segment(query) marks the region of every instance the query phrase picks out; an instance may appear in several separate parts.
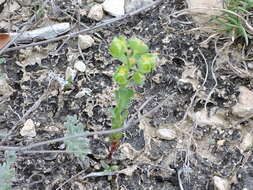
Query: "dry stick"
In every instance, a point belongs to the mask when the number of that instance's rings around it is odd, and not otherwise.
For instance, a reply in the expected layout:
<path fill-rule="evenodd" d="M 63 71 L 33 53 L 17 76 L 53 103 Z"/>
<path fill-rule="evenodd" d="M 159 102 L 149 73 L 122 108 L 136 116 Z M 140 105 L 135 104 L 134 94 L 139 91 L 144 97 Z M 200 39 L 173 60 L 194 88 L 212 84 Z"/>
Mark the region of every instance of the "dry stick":
<path fill-rule="evenodd" d="M 192 128 L 190 135 L 188 134 L 190 137 L 190 141 L 187 147 L 187 153 L 185 158 L 185 162 L 183 167 L 179 169 L 177 177 L 178 177 L 179 184 L 180 190 L 184 190 L 183 184 L 181 178 L 181 174 L 187 172 L 187 174 L 191 172 L 192 171 L 190 167 L 189 166 L 189 158 L 188 160 L 189 155 L 189 151 L 192 140 L 193 130 Z M 190 110 L 199 91 L 203 86 L 204 88 L 205 83 L 206 83 L 209 71 L 208 68 L 208 64 L 206 59 L 203 53 L 199 48 L 198 50 L 203 59 L 205 63 L 206 69 L 205 77 L 203 82 L 199 88 L 196 91 L 194 95 L 191 100 L 190 104 L 187 109 L 182 120 L 181 119 L 181 123 L 185 120 L 188 114 L 189 110 Z M 196 127 L 197 125 L 196 120 L 194 126 Z"/>
<path fill-rule="evenodd" d="M 22 151 L 22 154 L 43 154 L 58 153 L 82 153 L 85 151 L 74 151 L 58 150 L 31 150 L 29 151 Z M 85 153 L 89 154 L 92 152 L 87 152 Z"/>
<path fill-rule="evenodd" d="M 204 86 L 207 80 L 209 71 L 208 66 L 207 60 L 206 59 L 203 53 L 199 48 L 198 51 L 199 51 L 201 55 L 204 60 L 206 68 L 206 71 L 204 80 L 201 86 L 202 88 Z"/>
<path fill-rule="evenodd" d="M 1 146 L 0 145 L 0 150 L 22 151 L 23 151 L 36 147 L 51 143 L 59 142 L 62 141 L 79 137 L 85 137 L 97 135 L 106 135 L 118 132 L 122 132 L 127 130 L 130 126 L 136 124 L 141 120 L 148 116 L 149 116 L 160 108 L 169 100 L 170 96 L 169 96 L 158 105 L 154 108 L 143 115 L 139 118 L 135 120 L 134 120 L 137 115 L 137 113 L 134 114 L 124 126 L 123 128 L 108 130 L 92 132 L 88 132 L 76 135 L 65 137 L 58 138 L 51 140 L 44 141 L 36 143 L 31 144 L 26 146 L 20 147 Z M 147 104 L 147 100 L 146 102 L 143 104 Z M 148 101 L 150 100 L 149 98 Z"/>
<path fill-rule="evenodd" d="M 191 99 L 190 105 L 187 107 L 189 108 L 187 108 L 182 120 L 180 121 L 181 123 L 185 120 L 187 116 L 189 111 L 191 108 L 198 93 L 201 88 L 204 87 L 205 83 L 206 83 L 209 71 L 208 66 L 207 60 L 206 59 L 204 55 L 200 49 L 197 50 L 199 51 L 201 55 L 204 60 L 206 68 L 206 71 L 204 80 L 200 87 L 198 88 Z"/>
<path fill-rule="evenodd" d="M 79 172 L 78 173 L 67 180 L 59 186 L 56 190 L 58 190 L 62 189 L 63 186 L 71 181 L 78 176 L 84 173 L 86 170 L 83 170 Z"/>
<path fill-rule="evenodd" d="M 30 28 L 33 21 L 36 17 L 38 12 L 45 7 L 45 6 L 48 2 L 50 0 L 46 0 L 41 7 L 34 15 L 30 20 L 28 23 L 28 25 L 24 26 L 20 31 L 18 35 L 10 41 L 1 49 L 0 50 L 0 55 L 5 52 L 7 52 L 8 48 L 10 49 L 9 46 L 10 46 L 15 42 L 17 38 L 23 34 L 24 32 Z"/>
<path fill-rule="evenodd" d="M 215 84 L 208 95 L 208 96 L 205 103 L 204 107 L 207 112 L 207 105 L 211 96 L 213 93 L 218 83 L 217 84 L 217 79 L 215 74 L 213 70 L 214 68 L 214 64 L 216 60 L 217 56 L 218 57 L 217 53 L 213 60 L 211 66 L 211 70 L 212 76 L 215 82 Z"/>
<path fill-rule="evenodd" d="M 154 6 L 156 6 L 164 0 L 159 0 L 152 3 L 137 10 L 119 17 L 114 18 L 103 21 L 93 27 L 81 30 L 80 31 L 58 37 L 51 39 L 33 43 L 24 45 L 21 45 L 17 47 L 10 48 L 5 47 L 1 50 L 0 51 L 0 55 L 3 53 L 21 49 L 38 45 L 46 44 L 52 42 L 58 41 L 69 37 L 72 38 L 77 36 L 80 34 L 89 32 L 106 26 L 115 22 L 120 21 L 129 17 L 133 16 Z M 11 45 L 7 46 L 9 47 Z"/>

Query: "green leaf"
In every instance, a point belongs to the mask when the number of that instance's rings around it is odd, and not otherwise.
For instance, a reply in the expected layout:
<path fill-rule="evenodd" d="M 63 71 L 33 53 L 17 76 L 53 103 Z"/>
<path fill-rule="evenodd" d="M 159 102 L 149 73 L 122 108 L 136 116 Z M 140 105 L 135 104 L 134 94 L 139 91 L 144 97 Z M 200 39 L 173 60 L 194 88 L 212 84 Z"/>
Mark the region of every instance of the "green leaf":
<path fill-rule="evenodd" d="M 115 92 L 116 94 L 116 100 L 117 106 L 119 109 L 120 110 L 126 109 L 128 105 L 129 104 L 131 99 L 134 95 L 134 91 L 132 89 L 128 88 L 118 88 L 120 89 Z"/>
<path fill-rule="evenodd" d="M 133 55 L 141 55 L 147 52 L 148 52 L 149 49 L 147 45 L 141 40 L 137 38 L 132 38 L 128 40 L 128 43 L 130 47 L 133 52 Z"/>
<path fill-rule="evenodd" d="M 156 60 L 156 56 L 152 55 L 154 54 L 147 53 L 143 55 L 142 55 L 138 61 L 138 68 L 141 73 L 147 73 L 151 72 L 151 71 L 155 66 Z"/>
<path fill-rule="evenodd" d="M 6 61 L 6 59 L 4 58 L 0 58 L 0 64 L 7 62 Z"/>
<path fill-rule="evenodd" d="M 114 78 L 119 85 L 126 85 L 128 82 L 128 73 L 129 73 L 128 69 L 124 66 L 119 66 L 115 75 L 114 74 Z"/>
<path fill-rule="evenodd" d="M 113 116 L 112 119 L 112 129 L 117 129 L 122 127 L 124 121 L 121 114 L 121 111 L 117 106 L 114 110 Z"/>
<path fill-rule="evenodd" d="M 119 169 L 119 166 L 117 165 L 113 165 L 111 166 L 110 167 L 111 171 L 115 171 Z"/>
<path fill-rule="evenodd" d="M 135 82 L 135 83 L 139 85 L 143 85 L 144 83 L 145 77 L 142 73 L 138 72 L 135 72 L 132 78 Z"/>
<path fill-rule="evenodd" d="M 122 36 L 114 38 L 109 49 L 110 53 L 113 57 L 121 59 L 120 61 L 124 59 L 124 55 L 127 51 L 127 43 L 126 39 Z"/>
<path fill-rule="evenodd" d="M 114 133 L 110 135 L 110 139 L 111 141 L 116 139 L 117 140 L 122 138 L 123 134 L 122 132 L 118 132 Z"/>

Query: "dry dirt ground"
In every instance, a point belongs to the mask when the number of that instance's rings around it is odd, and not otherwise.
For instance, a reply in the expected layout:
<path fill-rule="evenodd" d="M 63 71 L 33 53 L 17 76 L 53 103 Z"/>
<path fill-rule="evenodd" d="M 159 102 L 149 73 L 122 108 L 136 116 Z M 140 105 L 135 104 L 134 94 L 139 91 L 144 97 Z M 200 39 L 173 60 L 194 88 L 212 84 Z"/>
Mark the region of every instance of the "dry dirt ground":
<path fill-rule="evenodd" d="M 149 45 L 152 52 L 158 53 L 159 60 L 157 68 L 149 75 L 143 87 L 136 88 L 138 93 L 131 105 L 129 110 L 131 114 L 135 113 L 144 101 L 153 96 L 152 100 L 143 111 L 143 114 L 167 98 L 167 102 L 151 116 L 143 120 L 126 131 L 119 148 L 109 160 L 108 156 L 110 143 L 107 136 L 98 136 L 90 137 L 90 144 L 92 152 L 82 159 L 66 153 L 36 153 L 18 154 L 15 165 L 16 177 L 12 184 L 12 189 L 51 190 L 56 189 L 67 180 L 82 171 L 61 189 L 117 190 L 183 190 L 225 189 L 237 190 L 244 189 L 253 190 L 253 167 L 252 142 L 251 135 L 245 138 L 252 130 L 252 117 L 238 118 L 232 111 L 233 106 L 237 104 L 242 86 L 252 90 L 252 65 L 242 62 L 242 51 L 249 61 L 252 57 L 252 44 L 242 50 L 243 41 L 238 40 L 232 45 L 228 45 L 228 39 L 212 39 L 205 41 L 211 35 L 200 31 L 190 15 L 185 15 L 178 17 L 169 16 L 171 13 L 187 8 L 186 2 L 177 0 L 165 0 L 154 9 L 144 12 L 90 33 L 95 40 L 95 44 L 80 54 L 76 38 L 70 39 L 62 46 L 62 41 L 10 52 L 0 55 L 7 60 L 1 66 L 2 72 L 6 73 L 9 95 L 2 94 L 0 108 L 0 132 L 5 132 L 16 126 L 14 131 L 4 142 L 4 146 L 20 146 L 64 136 L 64 130 L 63 125 L 68 115 L 77 115 L 78 119 L 86 126 L 85 130 L 94 131 L 110 129 L 110 109 L 113 104 L 113 92 L 115 85 L 112 76 L 115 69 L 120 63 L 112 58 L 107 51 L 112 38 L 121 34 L 127 37 L 137 36 Z M 83 74 L 79 71 L 70 88 L 62 89 L 56 80 L 51 80 L 48 75 L 53 72 L 59 76 L 64 77 L 67 67 L 73 67 L 73 59 L 85 60 L 86 70 Z M 89 173 L 103 171 L 102 162 L 112 165 L 118 165 L 119 170 L 127 170 L 116 175 L 84 178 Z M 36 131 L 36 136 L 32 138 L 20 136 L 20 130 L 29 118 L 35 123 Z M 32 150 L 64 150 L 63 142 L 41 146 Z M 171 129 L 174 135 L 168 140 L 157 135 L 157 129 Z M 46 93 L 46 97 L 37 108 L 27 115 L 23 121 L 19 123 L 20 118 Z M 58 1 L 58 5 L 70 15 L 74 14 L 69 1 Z M 90 89 L 91 93 L 80 97 L 76 95 L 84 88 Z M 95 23 L 83 15 L 80 21 L 88 25 Z M 16 28 L 22 25 L 22 18 L 17 24 Z M 38 5 L 33 5 L 32 10 L 38 9 Z M 51 15 L 49 7 L 47 14 Z M 2 163 L 5 157 L 1 156 Z M 29 9 L 30 5 L 23 8 Z"/>

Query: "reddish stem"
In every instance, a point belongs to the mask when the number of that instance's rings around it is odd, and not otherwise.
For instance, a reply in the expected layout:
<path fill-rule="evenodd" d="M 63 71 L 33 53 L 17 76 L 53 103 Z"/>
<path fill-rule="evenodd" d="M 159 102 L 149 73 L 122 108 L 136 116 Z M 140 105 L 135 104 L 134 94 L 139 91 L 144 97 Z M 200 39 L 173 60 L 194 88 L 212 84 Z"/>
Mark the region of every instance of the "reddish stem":
<path fill-rule="evenodd" d="M 112 143 L 110 147 L 110 151 L 108 157 L 109 158 L 111 159 L 112 158 L 112 154 L 117 151 L 120 144 L 120 141 L 116 139 L 112 140 Z"/>

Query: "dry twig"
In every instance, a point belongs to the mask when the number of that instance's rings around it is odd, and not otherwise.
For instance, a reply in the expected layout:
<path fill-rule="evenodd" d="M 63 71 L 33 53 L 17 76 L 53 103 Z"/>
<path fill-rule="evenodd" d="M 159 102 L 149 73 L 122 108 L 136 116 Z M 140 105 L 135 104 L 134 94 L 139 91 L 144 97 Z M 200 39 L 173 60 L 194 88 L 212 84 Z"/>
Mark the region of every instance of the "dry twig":
<path fill-rule="evenodd" d="M 12 40 L 7 46 L 0 50 L 0 54 L 12 51 L 34 46 L 38 45 L 47 44 L 51 42 L 55 42 L 66 38 L 73 38 L 79 35 L 80 34 L 87 33 L 95 30 L 100 29 L 104 27 L 114 23 L 125 19 L 140 13 L 149 9 L 156 6 L 162 2 L 164 0 L 157 0 L 150 4 L 125 15 L 110 19 L 103 21 L 99 23 L 92 27 L 83 29 L 82 30 L 61 36 L 52 39 L 36 42 L 32 43 L 18 46 L 17 47 L 7 48 L 16 40 Z"/>

